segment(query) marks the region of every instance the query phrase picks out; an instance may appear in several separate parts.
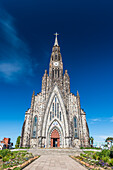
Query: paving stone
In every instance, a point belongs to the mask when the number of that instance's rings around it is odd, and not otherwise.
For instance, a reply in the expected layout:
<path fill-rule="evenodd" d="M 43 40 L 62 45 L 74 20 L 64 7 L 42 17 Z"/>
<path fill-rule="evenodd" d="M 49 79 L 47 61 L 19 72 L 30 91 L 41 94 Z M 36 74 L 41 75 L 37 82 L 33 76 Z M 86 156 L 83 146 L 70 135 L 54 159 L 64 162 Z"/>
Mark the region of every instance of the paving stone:
<path fill-rule="evenodd" d="M 85 168 L 74 160 L 67 155 L 43 155 L 38 159 L 36 160 L 25 168 L 23 169 L 26 170 L 86 170 L 86 168 Z"/>

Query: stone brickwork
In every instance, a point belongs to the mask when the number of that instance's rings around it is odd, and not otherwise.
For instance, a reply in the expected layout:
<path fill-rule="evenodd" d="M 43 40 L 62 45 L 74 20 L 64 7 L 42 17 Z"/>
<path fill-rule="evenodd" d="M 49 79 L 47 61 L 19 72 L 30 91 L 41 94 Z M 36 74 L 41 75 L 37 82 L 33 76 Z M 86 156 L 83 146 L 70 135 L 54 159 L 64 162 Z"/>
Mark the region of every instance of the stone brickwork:
<path fill-rule="evenodd" d="M 58 147 L 59 146 L 62 148 L 74 147 L 78 148 L 81 146 L 88 146 L 89 144 L 89 133 L 88 126 L 86 120 L 86 116 L 85 112 L 81 109 L 80 102 L 80 97 L 78 91 L 76 97 L 74 94 L 70 93 L 70 79 L 67 70 L 65 70 L 65 74 L 63 76 L 63 66 L 62 57 L 60 52 L 60 48 L 58 44 L 57 38 L 57 34 L 56 36 L 55 43 L 53 47 L 51 56 L 50 60 L 49 71 L 49 76 L 46 69 L 44 75 L 42 78 L 42 86 L 41 93 L 37 94 L 36 96 L 34 92 L 33 93 L 31 101 L 31 106 L 25 114 L 25 120 L 22 128 L 21 141 L 21 146 L 26 147 L 30 146 L 31 148 L 38 147 L 49 147 L 47 148 L 54 146 L 55 141 L 56 143 L 55 147 L 56 145 L 57 147 L 57 141 L 59 141 Z M 59 139 L 52 139 L 51 135 L 54 130 L 59 134 Z"/>

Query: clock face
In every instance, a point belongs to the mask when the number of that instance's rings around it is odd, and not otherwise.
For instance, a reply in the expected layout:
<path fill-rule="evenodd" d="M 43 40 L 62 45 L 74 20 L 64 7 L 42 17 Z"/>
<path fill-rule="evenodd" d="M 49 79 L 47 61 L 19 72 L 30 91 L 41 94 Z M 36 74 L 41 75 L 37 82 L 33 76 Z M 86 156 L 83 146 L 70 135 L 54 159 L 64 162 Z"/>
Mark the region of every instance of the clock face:
<path fill-rule="evenodd" d="M 54 66 L 58 66 L 60 64 L 58 62 L 54 62 Z"/>

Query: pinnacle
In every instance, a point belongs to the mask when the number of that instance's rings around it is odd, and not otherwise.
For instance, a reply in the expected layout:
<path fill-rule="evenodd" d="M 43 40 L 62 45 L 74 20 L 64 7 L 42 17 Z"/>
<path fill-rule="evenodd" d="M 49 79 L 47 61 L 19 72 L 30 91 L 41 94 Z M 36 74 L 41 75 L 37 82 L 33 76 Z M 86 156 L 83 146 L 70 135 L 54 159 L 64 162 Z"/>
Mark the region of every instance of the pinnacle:
<path fill-rule="evenodd" d="M 77 89 L 77 96 L 79 96 L 79 93 Z"/>
<path fill-rule="evenodd" d="M 32 96 L 36 95 L 35 94 L 35 91 L 33 89 L 33 93 Z"/>
<path fill-rule="evenodd" d="M 58 41 L 57 37 L 59 34 L 57 32 L 53 35 L 56 35 L 55 40 L 54 46 L 58 46 Z"/>

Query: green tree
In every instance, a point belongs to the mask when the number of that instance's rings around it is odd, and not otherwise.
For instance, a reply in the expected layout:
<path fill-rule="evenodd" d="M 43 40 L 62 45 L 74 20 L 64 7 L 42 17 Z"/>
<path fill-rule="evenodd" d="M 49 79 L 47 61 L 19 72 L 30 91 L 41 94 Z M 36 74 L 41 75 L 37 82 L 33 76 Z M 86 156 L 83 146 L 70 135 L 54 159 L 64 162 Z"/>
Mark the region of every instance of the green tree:
<path fill-rule="evenodd" d="M 93 143 L 94 139 L 93 137 L 89 137 L 89 143 L 91 146 L 92 147 L 93 147 Z"/>
<path fill-rule="evenodd" d="M 106 142 L 111 141 L 109 142 L 113 143 L 113 137 L 107 137 L 105 141 Z"/>
<path fill-rule="evenodd" d="M 20 142 L 21 136 L 18 136 L 16 142 L 15 148 L 18 148 L 20 144 Z"/>
<path fill-rule="evenodd" d="M 107 145 L 109 149 L 110 149 L 110 148 L 112 145 L 113 141 L 113 137 L 107 137 L 105 141 L 106 143 L 107 141 Z"/>
<path fill-rule="evenodd" d="M 89 137 L 89 144 L 91 144 L 91 137 Z"/>
<path fill-rule="evenodd" d="M 93 143 L 94 139 L 95 138 L 91 137 L 91 145 L 93 148 Z"/>

